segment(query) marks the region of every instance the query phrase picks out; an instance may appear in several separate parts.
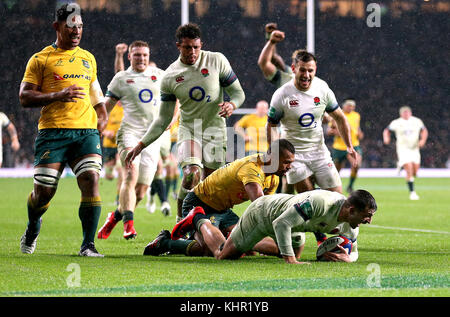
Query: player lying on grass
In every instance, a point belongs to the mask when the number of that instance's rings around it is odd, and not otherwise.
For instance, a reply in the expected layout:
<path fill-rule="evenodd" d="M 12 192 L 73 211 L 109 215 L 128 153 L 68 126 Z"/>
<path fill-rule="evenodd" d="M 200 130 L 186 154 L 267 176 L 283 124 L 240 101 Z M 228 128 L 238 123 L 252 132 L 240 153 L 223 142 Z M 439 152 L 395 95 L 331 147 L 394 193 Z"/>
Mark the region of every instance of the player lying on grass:
<path fill-rule="evenodd" d="M 261 196 L 274 194 L 279 184 L 279 176 L 284 175 L 289 168 L 294 158 L 294 148 L 290 142 L 284 139 L 278 139 L 271 144 L 267 152 L 251 155 L 235 161 L 215 171 L 196 186 L 184 199 L 182 208 L 183 216 L 186 217 L 193 208 L 198 206 L 202 207 L 206 216 L 214 226 L 215 225 L 226 237 L 240 219 L 232 210 L 233 206 L 249 200 L 253 201 Z M 170 232 L 163 229 L 156 239 L 149 243 L 145 249 L 144 255 L 158 255 L 166 252 L 190 255 L 208 255 L 209 249 L 203 244 L 199 244 L 192 240 L 186 240 L 174 241 L 170 240 Z M 276 247 L 273 241 L 269 241 L 270 248 Z"/>
<path fill-rule="evenodd" d="M 358 258 L 356 239 L 359 232 L 359 225 L 370 223 L 377 207 L 374 197 L 368 192 L 364 190 L 353 191 L 348 198 L 339 193 L 323 190 L 314 190 L 295 195 L 283 194 L 277 194 L 261 197 L 251 203 L 227 239 L 223 235 L 221 231 L 211 224 L 202 207 L 196 207 L 172 230 L 172 239 L 177 240 L 186 232 L 195 228 L 199 234 L 197 239 L 202 239 L 216 259 L 238 259 L 245 253 L 253 249 L 256 244 L 268 236 L 274 239 L 278 246 L 280 254 L 286 263 L 303 264 L 308 262 L 299 262 L 302 247 L 305 242 L 305 232 L 318 232 L 342 235 L 350 239 L 354 244 L 354 250 L 350 255 L 341 247 L 341 253 L 326 252 L 325 258 L 330 261 L 353 262 Z"/>

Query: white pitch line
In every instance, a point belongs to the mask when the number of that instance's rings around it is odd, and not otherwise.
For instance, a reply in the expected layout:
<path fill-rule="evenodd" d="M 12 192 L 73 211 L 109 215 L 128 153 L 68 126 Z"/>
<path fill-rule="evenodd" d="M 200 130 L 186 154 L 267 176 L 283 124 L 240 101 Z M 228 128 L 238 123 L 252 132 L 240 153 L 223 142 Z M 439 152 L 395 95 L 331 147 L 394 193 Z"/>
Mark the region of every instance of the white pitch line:
<path fill-rule="evenodd" d="M 384 229 L 397 230 L 406 231 L 410 231 L 428 233 L 446 234 L 450 234 L 450 232 L 443 231 L 439 231 L 423 229 L 405 228 L 397 227 L 393 227 L 374 225 L 369 224 L 364 226 L 364 227 L 368 227 Z"/>

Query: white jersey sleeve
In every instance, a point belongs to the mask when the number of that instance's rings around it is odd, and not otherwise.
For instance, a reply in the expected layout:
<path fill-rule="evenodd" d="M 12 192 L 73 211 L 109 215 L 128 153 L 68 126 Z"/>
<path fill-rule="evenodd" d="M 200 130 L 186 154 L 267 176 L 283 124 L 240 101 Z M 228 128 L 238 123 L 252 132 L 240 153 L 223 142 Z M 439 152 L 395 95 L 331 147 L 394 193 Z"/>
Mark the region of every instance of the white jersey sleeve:
<path fill-rule="evenodd" d="M 300 215 L 297 210 L 293 205 L 285 211 L 277 218 L 273 222 L 273 228 L 278 246 L 280 251 L 280 255 L 291 256 L 295 256 L 295 254 L 292 245 L 292 228 L 295 227 L 301 226 L 305 221 Z"/>
<path fill-rule="evenodd" d="M 336 110 L 339 107 L 338 102 L 333 91 L 326 85 L 326 89 L 327 88 L 324 92 L 324 101 L 326 105 L 326 106 L 325 110 L 328 112 L 332 112 Z"/>
<path fill-rule="evenodd" d="M 0 127 L 3 128 L 8 126 L 10 122 L 9 118 L 2 112 L 0 112 Z M 0 132 L 1 134 L 1 130 Z"/>
<path fill-rule="evenodd" d="M 274 84 L 277 89 L 294 78 L 295 75 L 293 73 L 290 67 L 286 66 L 286 68 L 284 71 L 277 69 L 275 69 L 274 73 L 268 76 L 264 77 L 273 84 Z"/>
<path fill-rule="evenodd" d="M 273 95 L 271 99 L 270 106 L 268 113 L 268 121 L 273 124 L 278 125 L 283 117 L 284 115 L 284 111 L 282 106 L 283 104 L 284 98 L 283 93 L 281 89 L 277 89 Z"/>
<path fill-rule="evenodd" d="M 272 223 L 278 245 L 282 255 L 293 256 L 294 252 L 292 246 L 292 232 L 325 232 L 332 228 L 336 227 L 338 214 L 345 198 L 342 194 L 321 190 L 314 191 L 297 195 L 289 202 L 293 204 L 280 214 Z"/>
<path fill-rule="evenodd" d="M 120 79 L 126 71 L 121 71 L 115 74 L 115 75 L 109 84 L 107 88 L 106 97 L 110 97 L 119 100 L 122 98 L 123 94 L 121 90 L 121 83 Z"/>

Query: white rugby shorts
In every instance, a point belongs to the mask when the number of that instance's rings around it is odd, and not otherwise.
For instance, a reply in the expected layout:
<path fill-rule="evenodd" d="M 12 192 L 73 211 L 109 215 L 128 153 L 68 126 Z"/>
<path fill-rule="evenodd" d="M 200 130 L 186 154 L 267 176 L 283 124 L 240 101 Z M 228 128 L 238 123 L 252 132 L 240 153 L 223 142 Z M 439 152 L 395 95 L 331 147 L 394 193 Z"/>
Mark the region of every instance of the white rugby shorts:
<path fill-rule="evenodd" d="M 421 157 L 419 149 L 415 149 L 397 149 L 398 166 L 402 166 L 408 163 L 412 163 L 419 164 L 421 163 Z"/>
<path fill-rule="evenodd" d="M 296 151 L 295 155 L 295 159 L 291 166 L 291 169 L 286 173 L 286 177 L 288 184 L 295 184 L 313 175 L 315 179 L 315 183 L 322 189 L 327 189 L 342 186 L 342 182 L 339 173 L 334 164 L 329 151 L 324 144 L 322 148 L 311 150 L 312 151 L 302 152 Z"/>
<path fill-rule="evenodd" d="M 137 183 L 141 184 L 150 185 L 153 180 L 157 167 L 158 162 L 160 158 L 160 139 L 159 139 L 148 146 L 134 159 L 133 164 L 138 170 L 138 178 Z M 133 149 L 138 143 L 142 136 L 140 133 L 135 133 L 131 131 L 123 130 L 119 129 L 117 136 L 117 141 L 118 149 L 122 165 L 125 166 L 124 164 L 126 156 L 130 151 L 126 148 Z"/>
<path fill-rule="evenodd" d="M 182 168 L 187 165 L 194 164 L 202 167 L 204 166 L 211 169 L 217 169 L 225 164 L 226 154 L 226 147 L 227 141 L 226 128 L 210 126 L 203 130 L 199 128 L 193 129 L 180 125 L 178 131 L 178 143 L 177 141 L 178 162 Z M 194 146 L 191 146 L 193 140 Z"/>

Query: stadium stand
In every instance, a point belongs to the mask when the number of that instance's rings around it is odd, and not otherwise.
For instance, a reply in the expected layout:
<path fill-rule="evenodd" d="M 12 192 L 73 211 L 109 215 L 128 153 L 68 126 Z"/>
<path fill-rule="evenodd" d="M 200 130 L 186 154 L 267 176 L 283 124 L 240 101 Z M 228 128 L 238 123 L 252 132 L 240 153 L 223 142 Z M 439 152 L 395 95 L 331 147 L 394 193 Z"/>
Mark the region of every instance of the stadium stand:
<path fill-rule="evenodd" d="M 317 11 L 316 24 L 316 53 L 318 57 L 318 76 L 326 80 L 335 92 L 339 102 L 348 96 L 353 96 L 357 101 L 357 109 L 362 115 L 361 126 L 366 135 L 362 145 L 364 156 L 363 167 L 395 167 L 395 149 L 382 145 L 382 131 L 391 120 L 398 117 L 398 108 L 403 105 L 411 106 L 413 113 L 422 119 L 430 132 L 429 139 L 422 153 L 422 167 L 444 168 L 449 158 L 449 147 L 448 123 L 450 118 L 448 92 L 448 82 L 445 65 L 450 65 L 450 57 L 445 39 L 449 35 L 448 11 L 423 10 L 418 5 L 415 10 L 405 11 L 399 15 L 387 10 L 381 18 L 381 28 L 371 28 L 366 25 L 365 17 L 341 16 L 332 11 Z M 205 50 L 221 51 L 228 57 L 246 93 L 246 101 L 242 108 L 254 106 L 259 99 L 270 100 L 274 87 L 263 78 L 257 64 L 259 53 L 264 44 L 264 24 L 271 21 L 277 22 L 280 29 L 286 31 L 286 40 L 278 46 L 278 52 L 289 64 L 291 52 L 306 45 L 306 21 L 298 14 L 294 15 L 288 5 L 271 6 L 272 0 L 261 0 L 259 16 L 248 16 L 237 0 L 223 1 L 210 1 L 207 10 L 197 11 L 191 8 L 190 20 L 201 25 L 204 34 Z M 22 146 L 19 154 L 12 158 L 11 154 L 5 152 L 4 167 L 21 166 L 33 161 L 33 142 L 37 132 L 36 125 L 39 115 L 39 109 L 22 109 L 18 100 L 18 90 L 27 61 L 32 54 L 55 40 L 53 30 L 49 27 L 53 18 L 51 13 L 57 1 L 1 1 L 0 6 L 0 28 L 6 30 L 0 39 L 0 67 L 2 71 L 0 82 L 3 92 L 1 108 L 16 125 Z M 180 22 L 180 3 L 160 0 L 151 2 L 151 9 L 141 14 L 129 6 L 132 1 L 111 1 L 120 13 L 110 9 L 87 9 L 83 11 L 83 19 L 88 22 L 84 31 L 81 47 L 90 51 L 97 57 L 99 80 L 104 91 L 113 76 L 114 46 L 120 42 L 130 42 L 135 39 L 144 39 L 150 43 L 152 51 L 151 58 L 164 70 L 177 56 L 174 33 Z M 227 124 L 231 127 L 240 116 L 232 116 Z M 134 1 L 141 4 L 146 1 Z"/>

